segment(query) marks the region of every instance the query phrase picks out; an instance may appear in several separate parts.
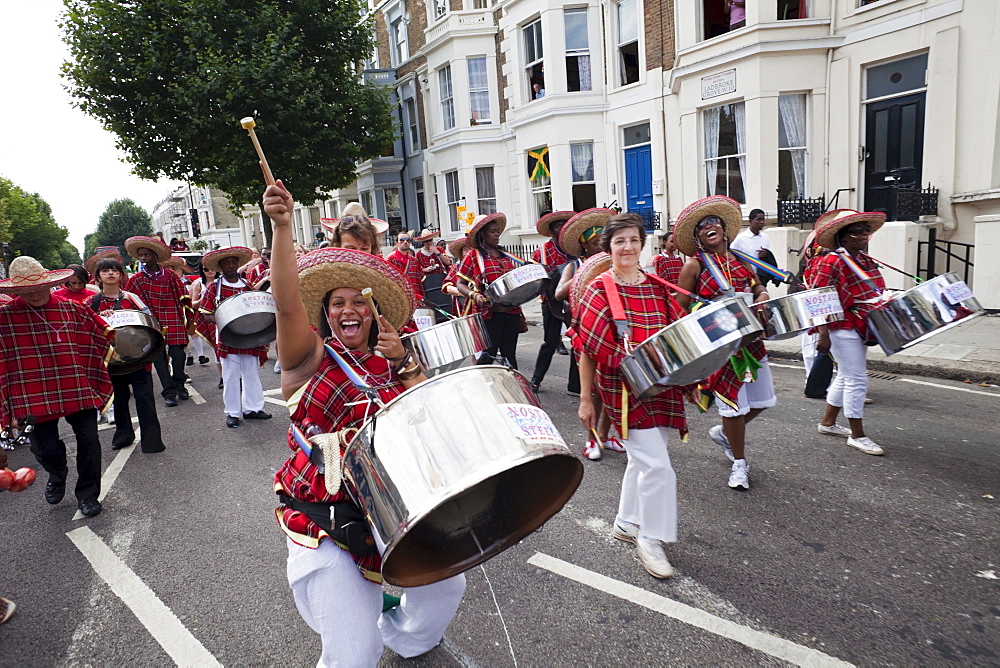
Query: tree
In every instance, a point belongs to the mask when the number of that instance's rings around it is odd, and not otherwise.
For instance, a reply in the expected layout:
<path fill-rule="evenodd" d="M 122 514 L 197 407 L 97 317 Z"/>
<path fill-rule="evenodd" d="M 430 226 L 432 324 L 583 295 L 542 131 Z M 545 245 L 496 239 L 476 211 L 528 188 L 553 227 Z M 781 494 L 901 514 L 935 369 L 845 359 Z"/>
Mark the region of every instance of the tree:
<path fill-rule="evenodd" d="M 64 267 L 73 264 L 82 264 L 80 253 L 78 249 L 73 244 L 68 241 L 64 241 L 58 251 L 61 261 L 60 266 Z"/>
<path fill-rule="evenodd" d="M 68 229 L 55 224 L 49 204 L 36 193 L 28 193 L 6 178 L 0 177 L 0 242 L 8 242 L 12 256 L 27 255 L 34 257 L 49 269 L 64 267 L 60 251 L 68 236 Z"/>
<path fill-rule="evenodd" d="M 97 228 L 94 233 L 85 238 L 87 257 L 91 256 L 97 247 L 106 246 L 118 246 L 123 258 L 128 256 L 124 246 L 125 240 L 133 236 L 151 236 L 153 232 L 150 214 L 140 207 L 132 199 L 122 199 L 111 202 L 100 216 Z"/>
<path fill-rule="evenodd" d="M 354 181 L 356 162 L 380 155 L 395 135 L 391 107 L 386 90 L 361 83 L 357 67 L 375 50 L 371 27 L 362 17 L 363 0 L 246 0 L 237 4 L 226 0 L 67 0 L 62 26 L 72 56 L 62 70 L 79 107 L 117 135 L 117 144 L 140 177 L 152 180 L 163 176 L 224 189 L 237 212 L 245 205 L 259 204 L 263 183 L 257 157 L 239 119 L 254 116 L 259 137 L 272 169 L 302 203 Z M 264 227 L 270 246 L 270 225 Z"/>

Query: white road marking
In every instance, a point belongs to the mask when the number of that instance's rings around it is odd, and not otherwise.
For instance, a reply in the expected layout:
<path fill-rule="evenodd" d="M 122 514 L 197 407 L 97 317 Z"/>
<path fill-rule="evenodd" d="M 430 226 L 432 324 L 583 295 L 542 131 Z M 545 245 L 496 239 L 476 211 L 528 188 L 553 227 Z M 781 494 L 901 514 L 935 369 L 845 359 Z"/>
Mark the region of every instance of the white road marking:
<path fill-rule="evenodd" d="M 135 443 L 140 443 L 141 433 L 138 429 L 135 432 L 135 441 L 133 445 L 118 450 L 115 458 L 107 468 L 102 476 L 101 483 L 101 491 L 97 500 L 102 502 L 110 490 L 129 458 L 136 448 Z M 74 521 L 84 519 L 84 517 L 78 509 L 73 518 Z"/>
<path fill-rule="evenodd" d="M 287 403 L 283 400 L 265 396 L 265 402 L 272 403 L 287 408 Z"/>
<path fill-rule="evenodd" d="M 905 382 L 944 389 L 964 392 L 993 397 L 1000 398 L 1000 393 L 988 392 L 969 389 L 961 387 L 957 387 L 905 378 L 899 378 L 899 382 Z"/>
<path fill-rule="evenodd" d="M 851 664 L 816 650 L 730 621 L 704 611 L 588 570 L 542 553 L 535 553 L 527 563 L 548 570 L 556 574 L 685 623 L 702 629 L 799 666 L 851 666 Z"/>
<path fill-rule="evenodd" d="M 274 389 L 266 390 L 262 393 L 265 395 L 272 395 L 279 394 L 282 392 L 281 388 L 278 388 Z"/>
<path fill-rule="evenodd" d="M 116 424 L 101 423 L 98 427 L 98 431 L 102 431 L 115 428 Z M 131 420 L 132 424 L 138 424 L 138 417 L 133 417 Z"/>
<path fill-rule="evenodd" d="M 189 393 L 192 399 L 195 404 L 203 404 L 207 401 L 194 388 L 191 383 L 187 383 L 185 386 Z"/>
<path fill-rule="evenodd" d="M 91 564 L 97 574 L 126 605 L 178 666 L 218 666 L 222 665 L 184 626 L 176 616 L 136 574 L 88 527 L 83 526 L 66 534 Z"/>
<path fill-rule="evenodd" d="M 770 367 L 784 368 L 802 370 L 804 370 L 804 366 L 796 365 L 792 365 L 777 363 L 769 360 L 768 363 Z"/>

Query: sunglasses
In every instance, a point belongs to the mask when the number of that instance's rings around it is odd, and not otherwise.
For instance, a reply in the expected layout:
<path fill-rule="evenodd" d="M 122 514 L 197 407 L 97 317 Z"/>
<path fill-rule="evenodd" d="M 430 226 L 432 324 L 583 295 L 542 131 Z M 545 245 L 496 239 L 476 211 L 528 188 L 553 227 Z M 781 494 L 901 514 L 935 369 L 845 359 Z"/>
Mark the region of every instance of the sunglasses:
<path fill-rule="evenodd" d="M 713 224 L 721 226 L 723 221 L 717 216 L 708 216 L 700 221 L 696 226 L 696 231 L 703 229 L 709 225 L 713 225 Z"/>
<path fill-rule="evenodd" d="M 846 232 L 847 234 L 856 235 L 854 236 L 870 235 L 872 231 L 870 226 L 859 226 L 850 228 Z"/>

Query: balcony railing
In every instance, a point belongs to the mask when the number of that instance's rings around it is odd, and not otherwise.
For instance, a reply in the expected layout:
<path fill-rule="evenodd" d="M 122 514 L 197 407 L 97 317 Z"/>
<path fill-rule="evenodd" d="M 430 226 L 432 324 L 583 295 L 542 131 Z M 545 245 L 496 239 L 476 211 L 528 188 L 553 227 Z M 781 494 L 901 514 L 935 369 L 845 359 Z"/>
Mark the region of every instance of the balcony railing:
<path fill-rule="evenodd" d="M 922 216 L 936 216 L 938 211 L 938 189 L 929 185 L 925 188 L 899 187 L 893 188 L 894 207 L 893 205 L 894 216 L 895 220 L 916 221 Z"/>
<path fill-rule="evenodd" d="M 824 202 L 825 195 L 818 198 L 794 198 L 777 201 L 777 226 L 797 226 L 801 228 L 811 227 L 826 209 Z"/>

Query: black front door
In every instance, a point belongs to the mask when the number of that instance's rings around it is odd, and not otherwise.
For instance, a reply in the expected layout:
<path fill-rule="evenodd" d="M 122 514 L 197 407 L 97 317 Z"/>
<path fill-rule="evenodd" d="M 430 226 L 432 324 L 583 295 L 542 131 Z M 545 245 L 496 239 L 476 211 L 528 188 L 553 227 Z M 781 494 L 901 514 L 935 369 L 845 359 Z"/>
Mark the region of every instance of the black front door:
<path fill-rule="evenodd" d="M 866 105 L 865 184 L 864 208 L 868 211 L 881 211 L 886 213 L 888 220 L 895 220 L 893 189 L 901 187 L 918 187 L 921 182 L 922 153 L 923 149 L 925 93 L 917 93 Z"/>

